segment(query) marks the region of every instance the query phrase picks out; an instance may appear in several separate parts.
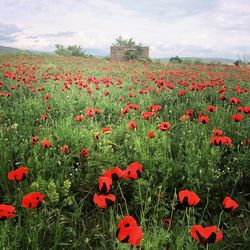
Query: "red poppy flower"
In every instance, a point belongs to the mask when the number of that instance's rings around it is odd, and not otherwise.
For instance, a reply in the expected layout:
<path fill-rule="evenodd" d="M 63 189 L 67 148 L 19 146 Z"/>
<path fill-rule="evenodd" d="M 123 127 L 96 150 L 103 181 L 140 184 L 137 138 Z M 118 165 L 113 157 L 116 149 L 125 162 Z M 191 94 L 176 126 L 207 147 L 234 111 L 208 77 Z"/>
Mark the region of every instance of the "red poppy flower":
<path fill-rule="evenodd" d="M 111 129 L 108 127 L 104 128 L 102 128 L 102 133 L 104 134 L 111 133 Z"/>
<path fill-rule="evenodd" d="M 119 241 L 120 241 L 123 243 L 128 243 L 136 247 L 138 247 L 139 246 L 142 239 L 143 235 L 142 229 L 138 226 L 136 220 L 131 216 L 126 216 L 119 222 L 117 230 L 116 235 Z"/>
<path fill-rule="evenodd" d="M 201 124 L 208 124 L 209 120 L 209 117 L 207 116 L 200 116 L 199 119 L 198 119 Z"/>
<path fill-rule="evenodd" d="M 111 178 L 114 180 L 120 179 L 123 178 L 123 172 L 118 166 L 116 167 L 115 168 L 104 171 L 103 175 Z"/>
<path fill-rule="evenodd" d="M 235 114 L 232 116 L 232 120 L 236 122 L 240 122 L 243 118 L 243 115 L 241 114 Z"/>
<path fill-rule="evenodd" d="M 28 168 L 24 166 L 22 167 L 21 167 L 8 173 L 8 179 L 11 181 L 18 181 L 18 182 L 22 181 L 27 177 L 28 173 Z"/>
<path fill-rule="evenodd" d="M 123 173 L 124 175 L 124 179 L 127 180 L 136 180 L 141 176 L 142 170 L 142 165 L 138 162 L 134 162 L 132 163 L 131 163 Z"/>
<path fill-rule="evenodd" d="M 41 116 L 40 114 L 40 119 L 43 120 L 44 120 L 48 119 L 48 115 L 46 114 L 42 114 Z"/>
<path fill-rule="evenodd" d="M 148 120 L 152 117 L 155 116 L 155 112 L 152 112 L 146 111 L 141 114 L 141 115 L 144 120 Z"/>
<path fill-rule="evenodd" d="M 66 155 L 69 154 L 69 149 L 68 145 L 64 144 L 61 148 L 61 152 Z"/>
<path fill-rule="evenodd" d="M 190 207 L 192 206 L 196 206 L 200 201 L 200 199 L 197 194 L 191 191 L 187 190 L 183 190 L 179 192 L 178 195 L 180 202 L 182 205 Z"/>
<path fill-rule="evenodd" d="M 136 121 L 130 121 L 127 126 L 128 129 L 135 129 L 137 124 Z"/>
<path fill-rule="evenodd" d="M 89 156 L 89 152 L 86 148 L 82 148 L 81 153 L 80 151 L 80 156 L 84 157 L 88 157 Z"/>
<path fill-rule="evenodd" d="M 250 106 L 247 106 L 243 108 L 243 112 L 248 115 L 249 113 L 250 115 Z"/>
<path fill-rule="evenodd" d="M 43 140 L 41 141 L 42 147 L 46 148 L 50 148 L 51 146 L 51 142 L 48 140 Z"/>
<path fill-rule="evenodd" d="M 80 121 L 84 120 L 84 116 L 80 115 L 76 115 L 78 116 L 75 116 L 74 120 L 75 118 L 75 121 Z"/>
<path fill-rule="evenodd" d="M 40 207 L 44 200 L 45 197 L 47 197 L 39 192 L 32 192 L 34 193 L 30 193 L 24 196 L 23 195 L 22 202 L 22 206 L 25 208 L 32 208 L 34 209 Z"/>
<path fill-rule="evenodd" d="M 223 143 L 223 137 L 221 136 L 215 136 L 210 139 L 210 140 L 212 144 L 217 145 L 222 145 Z"/>
<path fill-rule="evenodd" d="M 237 209 L 238 207 L 238 203 L 231 198 L 232 197 L 226 196 L 228 197 L 225 197 L 222 203 L 222 205 L 223 209 L 227 212 L 231 212 Z"/>
<path fill-rule="evenodd" d="M 227 100 L 226 99 L 226 95 L 222 94 L 224 95 L 220 95 L 219 98 L 223 101 Z"/>
<path fill-rule="evenodd" d="M 223 136 L 222 139 L 222 144 L 225 145 L 232 146 L 232 143 L 231 138 L 227 137 L 228 136 Z"/>
<path fill-rule="evenodd" d="M 38 140 L 39 140 L 37 136 L 33 136 L 32 138 L 32 142 L 35 146 L 37 144 Z"/>
<path fill-rule="evenodd" d="M 52 97 L 48 94 L 44 95 L 43 99 L 46 100 L 50 100 L 51 98 Z"/>
<path fill-rule="evenodd" d="M 215 226 L 211 226 L 203 228 L 201 225 L 195 225 L 191 227 L 191 236 L 197 241 L 202 244 L 213 243 L 220 241 L 223 237 L 222 231 L 217 228 L 219 227 Z"/>
<path fill-rule="evenodd" d="M 186 110 L 186 112 L 185 112 L 187 116 L 193 116 L 194 114 L 194 113 L 193 109 L 189 109 L 191 110 Z"/>
<path fill-rule="evenodd" d="M 98 187 L 99 191 L 105 194 L 108 194 L 110 191 L 112 183 L 112 178 L 105 176 L 100 176 L 98 180 Z"/>
<path fill-rule="evenodd" d="M 178 94 L 180 96 L 185 96 L 186 92 L 187 91 L 183 89 L 179 91 Z"/>
<path fill-rule="evenodd" d="M 238 99 L 233 97 L 229 99 L 230 103 L 233 104 L 239 104 L 241 102 L 240 99 Z"/>
<path fill-rule="evenodd" d="M 0 221 L 5 221 L 3 220 L 9 219 L 16 216 L 15 211 L 15 207 L 11 205 L 1 204 L 0 205 Z"/>
<path fill-rule="evenodd" d="M 148 138 L 154 138 L 155 137 L 155 133 L 152 131 L 150 131 L 147 135 Z"/>
<path fill-rule="evenodd" d="M 215 136 L 220 136 L 224 133 L 223 132 L 222 130 L 214 129 L 212 130 L 214 131 L 212 131 Z"/>
<path fill-rule="evenodd" d="M 168 131 L 170 129 L 171 125 L 169 122 L 163 122 L 159 124 L 158 125 L 158 130 L 164 131 Z"/>
<path fill-rule="evenodd" d="M 149 107 L 150 111 L 155 112 L 159 111 L 160 109 L 161 111 L 161 106 L 153 105 Z"/>
<path fill-rule="evenodd" d="M 182 116 L 178 119 L 182 122 L 190 120 L 190 116 L 186 115 L 184 115 Z"/>
<path fill-rule="evenodd" d="M 207 108 L 207 112 L 216 112 L 216 107 L 214 106 L 208 106 Z"/>
<path fill-rule="evenodd" d="M 101 208 L 107 208 L 109 206 L 113 205 L 116 201 L 116 197 L 112 194 L 102 195 L 94 194 L 93 200 L 96 205 Z"/>

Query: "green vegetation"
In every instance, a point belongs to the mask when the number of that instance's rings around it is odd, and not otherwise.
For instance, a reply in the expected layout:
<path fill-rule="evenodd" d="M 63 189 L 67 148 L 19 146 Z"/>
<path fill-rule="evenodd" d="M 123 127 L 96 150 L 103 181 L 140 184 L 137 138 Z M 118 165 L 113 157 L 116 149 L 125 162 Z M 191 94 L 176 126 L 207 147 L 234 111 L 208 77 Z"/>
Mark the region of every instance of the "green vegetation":
<path fill-rule="evenodd" d="M 119 221 L 128 214 L 137 219 L 143 233 L 140 250 L 200 250 L 204 249 L 217 250 L 248 250 L 250 243 L 250 211 L 249 207 L 250 197 L 250 132 L 248 107 L 250 106 L 249 89 L 249 68 L 218 65 L 175 64 L 143 63 L 134 60 L 126 63 L 110 62 L 103 60 L 45 55 L 6 55 L 0 56 L 0 204 L 9 204 L 15 207 L 17 216 L 9 219 L 4 218 L 0 212 L 0 249 L 7 250 L 59 249 L 72 250 L 128 250 L 133 248 L 117 239 L 116 232 Z M 140 179 L 113 181 L 111 191 L 116 197 L 116 203 L 104 210 L 93 203 L 94 194 L 98 193 L 98 177 L 103 175 L 104 171 L 118 166 L 124 171 L 132 162 L 139 162 L 143 169 Z M 218 243 L 206 245 L 198 244 L 191 236 L 191 226 L 196 224 L 207 226 L 219 226 L 223 234 L 223 239 Z M 22 197 L 36 190 L 47 196 L 39 208 L 24 208 L 22 202 Z M 178 196 L 179 192 L 186 189 L 195 192 L 200 198 L 200 202 L 197 206 L 187 207 L 181 205 Z M 25 165 L 28 169 L 28 177 L 21 182 L 8 180 L 8 172 Z M 239 205 L 238 210 L 226 214 L 222 207 L 222 200 L 227 196 L 231 196 Z M 231 138 L 232 144 L 225 145 L 219 140 L 217 145 L 211 141 L 215 129 L 223 130 L 223 135 Z M 231 119 L 234 114 L 241 114 L 243 118 L 239 123 Z M 209 116 L 208 124 L 199 121 L 200 116 Z M 158 127 L 163 122 L 167 122 L 172 126 L 167 129 Z M 84 147 L 90 154 L 85 157 L 79 154 Z M 50 141 L 51 146 L 45 147 L 43 140 Z M 131 121 L 137 122 L 135 127 L 128 127 Z M 212 105 L 216 107 L 214 113 L 208 107 Z M 102 128 L 111 128 L 107 134 Z M 153 132 L 153 137 L 148 136 L 148 132 Z M 220 97 L 225 94 L 225 99 Z"/>
<path fill-rule="evenodd" d="M 91 58 L 92 56 L 87 54 L 83 49 L 82 46 L 78 45 L 69 45 L 66 49 L 63 45 L 59 44 L 57 44 L 55 45 L 56 49 L 55 52 L 57 55 L 66 56 L 70 56 L 86 58 Z"/>

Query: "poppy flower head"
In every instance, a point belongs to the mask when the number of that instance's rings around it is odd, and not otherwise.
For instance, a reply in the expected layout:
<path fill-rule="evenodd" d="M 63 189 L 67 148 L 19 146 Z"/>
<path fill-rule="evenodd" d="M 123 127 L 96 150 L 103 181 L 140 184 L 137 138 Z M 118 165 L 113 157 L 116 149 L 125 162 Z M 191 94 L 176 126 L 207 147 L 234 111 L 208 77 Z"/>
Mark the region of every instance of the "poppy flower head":
<path fill-rule="evenodd" d="M 3 220 L 9 219 L 16 216 L 15 211 L 15 207 L 11 205 L 1 204 L 0 205 L 0 221 L 5 221 Z"/>
<path fill-rule="evenodd" d="M 236 122 L 240 122 L 243 118 L 243 115 L 241 114 L 235 114 L 232 116 L 232 120 Z"/>
<path fill-rule="evenodd" d="M 134 162 L 132 163 L 131 163 L 123 173 L 124 173 L 124 179 L 127 180 L 136 180 L 141 176 L 142 170 L 142 165 L 138 162 Z"/>
<path fill-rule="evenodd" d="M 164 131 L 168 131 L 170 129 L 171 125 L 169 122 L 163 122 L 159 124 L 158 125 L 158 130 Z"/>
<path fill-rule="evenodd" d="M 65 155 L 69 154 L 69 148 L 67 144 L 65 144 L 60 148 L 62 153 Z"/>
<path fill-rule="evenodd" d="M 126 216 L 119 222 L 118 227 L 116 233 L 116 235 L 119 241 L 120 241 L 123 243 L 128 243 L 136 247 L 138 247 L 139 246 L 142 239 L 143 235 L 142 229 L 138 226 L 137 221 L 131 216 Z"/>
<path fill-rule="evenodd" d="M 113 194 L 109 194 L 103 195 L 94 194 L 93 201 L 98 207 L 103 208 L 107 208 L 107 207 L 112 205 L 116 202 L 116 198 Z"/>
<path fill-rule="evenodd" d="M 216 106 L 208 106 L 207 108 L 207 112 L 216 112 Z"/>
<path fill-rule="evenodd" d="M 75 115 L 75 119 L 74 117 L 75 121 L 79 121 L 77 122 L 84 120 L 84 116 L 82 115 L 77 115 L 76 117 Z"/>
<path fill-rule="evenodd" d="M 213 131 L 212 131 L 215 136 L 222 136 L 223 132 L 222 130 L 217 129 L 213 129 Z"/>
<path fill-rule="evenodd" d="M 112 178 L 105 176 L 100 176 L 98 182 L 98 188 L 101 193 L 108 194 L 110 191 L 112 183 Z"/>
<path fill-rule="evenodd" d="M 161 106 L 155 105 L 153 105 L 149 107 L 150 111 L 155 112 L 159 111 L 160 109 L 161 111 Z"/>
<path fill-rule="evenodd" d="M 128 129 L 135 129 L 137 124 L 136 121 L 130 121 L 127 126 Z"/>
<path fill-rule="evenodd" d="M 111 129 L 108 127 L 104 128 L 102 128 L 102 133 L 105 134 L 111 133 Z"/>
<path fill-rule="evenodd" d="M 113 179 L 111 180 L 117 180 L 123 178 L 123 172 L 117 165 L 115 168 L 104 171 L 103 176 L 107 176 L 108 177 Z"/>
<path fill-rule="evenodd" d="M 222 205 L 223 209 L 227 212 L 232 212 L 238 208 L 238 203 L 231 198 L 232 197 L 226 196 L 228 197 L 225 197 L 222 203 Z"/>
<path fill-rule="evenodd" d="M 223 236 L 222 232 L 217 226 L 213 226 L 205 227 L 205 228 L 200 225 L 195 225 L 191 227 L 191 234 L 192 238 L 193 238 L 201 244 L 214 243 L 215 243 L 222 240 Z"/>
<path fill-rule="evenodd" d="M 43 140 L 41 141 L 42 147 L 46 148 L 50 148 L 51 146 L 51 142 L 48 140 Z"/>
<path fill-rule="evenodd" d="M 201 124 L 208 124 L 209 120 L 209 117 L 207 116 L 200 116 L 198 120 Z"/>
<path fill-rule="evenodd" d="M 38 140 L 39 140 L 37 136 L 33 136 L 32 138 L 32 142 L 35 146 L 37 144 Z"/>
<path fill-rule="evenodd" d="M 155 135 L 154 131 L 150 131 L 147 135 L 148 139 L 149 137 L 150 139 L 155 137 Z"/>
<path fill-rule="evenodd" d="M 80 156 L 84 157 L 88 157 L 89 156 L 89 152 L 86 148 L 82 148 L 81 153 L 80 151 Z"/>
<path fill-rule="evenodd" d="M 47 197 L 39 192 L 32 192 L 34 193 L 30 193 L 24 196 L 23 195 L 22 202 L 22 206 L 25 208 L 30 208 L 34 209 L 40 207 L 44 200 L 45 197 Z"/>
<path fill-rule="evenodd" d="M 189 206 L 187 207 L 196 206 L 200 201 L 200 199 L 197 194 L 191 191 L 187 190 L 183 190 L 179 192 L 178 195 L 180 203 L 184 206 Z"/>
<path fill-rule="evenodd" d="M 11 181 L 18 181 L 18 182 L 22 181 L 27 177 L 28 173 L 28 168 L 24 166 L 22 167 L 21 167 L 8 173 L 8 179 Z"/>

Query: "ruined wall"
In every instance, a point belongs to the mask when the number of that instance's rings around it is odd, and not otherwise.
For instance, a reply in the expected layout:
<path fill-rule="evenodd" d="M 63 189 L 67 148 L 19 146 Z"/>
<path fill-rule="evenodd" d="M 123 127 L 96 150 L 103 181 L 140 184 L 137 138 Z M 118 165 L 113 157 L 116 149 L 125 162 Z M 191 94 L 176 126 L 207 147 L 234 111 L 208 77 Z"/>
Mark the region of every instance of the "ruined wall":
<path fill-rule="evenodd" d="M 133 48 L 125 47 L 111 46 L 110 49 L 110 59 L 114 61 L 126 61 L 126 59 L 125 55 L 126 51 L 134 51 L 135 49 Z M 149 57 L 149 47 L 142 47 L 142 57 L 147 58 Z"/>

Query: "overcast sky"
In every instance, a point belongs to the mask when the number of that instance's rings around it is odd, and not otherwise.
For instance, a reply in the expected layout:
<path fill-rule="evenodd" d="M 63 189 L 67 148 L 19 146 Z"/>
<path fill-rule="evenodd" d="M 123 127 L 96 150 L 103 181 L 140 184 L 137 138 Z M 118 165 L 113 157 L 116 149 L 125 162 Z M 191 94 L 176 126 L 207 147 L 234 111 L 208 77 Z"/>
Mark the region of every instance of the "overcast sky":
<path fill-rule="evenodd" d="M 130 0 L 0 0 L 0 45 L 28 49 L 46 51 L 53 51 L 55 43 L 60 43 L 64 45 L 81 45 L 87 51 L 97 55 L 108 55 L 110 46 L 119 35 L 128 38 L 132 37 L 137 42 L 150 46 L 150 57 L 169 57 L 177 55 L 181 57 L 191 56 L 202 57 L 220 57 L 236 59 L 240 57 L 250 57 L 250 0 Z"/>

